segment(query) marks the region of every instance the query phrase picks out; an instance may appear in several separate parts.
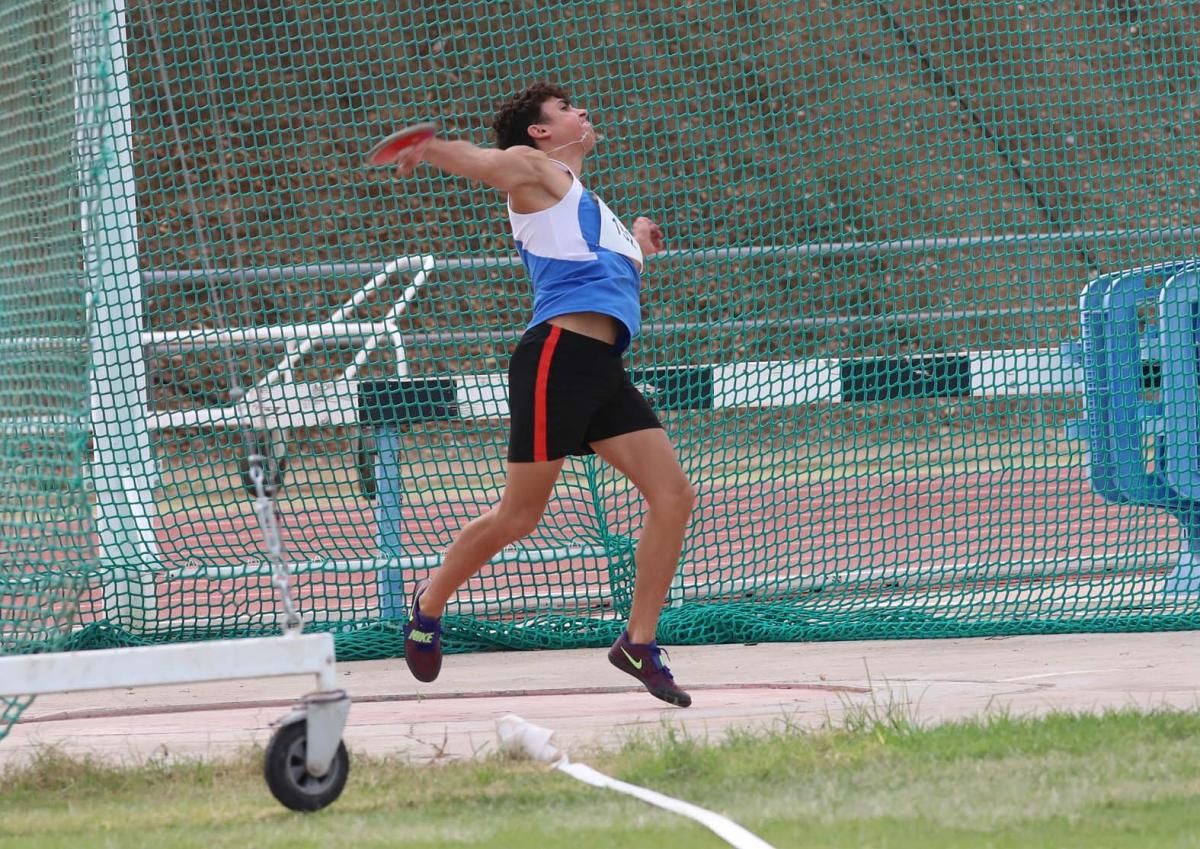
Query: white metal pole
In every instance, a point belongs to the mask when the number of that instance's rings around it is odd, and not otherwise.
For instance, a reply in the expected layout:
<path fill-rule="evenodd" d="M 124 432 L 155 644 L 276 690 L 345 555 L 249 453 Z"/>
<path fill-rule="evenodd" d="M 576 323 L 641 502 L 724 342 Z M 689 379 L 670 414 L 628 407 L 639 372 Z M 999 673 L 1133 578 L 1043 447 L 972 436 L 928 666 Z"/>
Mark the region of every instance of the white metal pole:
<path fill-rule="evenodd" d="M 71 652 L 61 652 L 0 658 L 0 695 L 70 692 L 309 674 L 316 675 L 318 691 L 333 692 L 337 686 L 333 636 L 327 633 L 311 634 Z"/>
<path fill-rule="evenodd" d="M 95 452 L 93 464 L 100 566 L 113 567 L 115 579 L 105 587 L 105 617 L 122 627 L 143 631 L 154 618 L 153 571 L 162 566 L 154 532 L 155 507 L 152 493 L 158 479 L 147 430 L 146 368 L 140 343 L 143 319 L 142 287 L 137 252 L 136 190 L 133 172 L 131 110 L 125 46 L 126 20 L 125 0 L 113 0 L 103 22 L 109 51 L 108 81 L 97 93 L 106 109 L 97 147 L 82 152 L 84 162 L 98 158 L 95 209 L 83 209 L 93 261 L 89 266 L 91 303 L 91 415 Z M 96 73 L 102 69 L 82 67 L 84 73 Z"/>

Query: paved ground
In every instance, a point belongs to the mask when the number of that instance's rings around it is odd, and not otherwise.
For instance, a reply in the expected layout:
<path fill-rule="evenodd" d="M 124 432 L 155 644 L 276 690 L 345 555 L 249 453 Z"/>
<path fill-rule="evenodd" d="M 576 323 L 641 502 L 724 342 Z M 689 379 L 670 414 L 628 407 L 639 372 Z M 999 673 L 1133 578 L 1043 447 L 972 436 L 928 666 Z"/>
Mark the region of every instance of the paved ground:
<path fill-rule="evenodd" d="M 1200 708 L 1200 632 L 907 641 L 740 645 L 671 650 L 671 666 L 692 691 L 695 705 L 686 711 L 661 705 L 608 665 L 602 650 L 485 654 L 448 657 L 441 679 L 433 685 L 417 684 L 399 660 L 339 664 L 338 673 L 354 701 L 344 739 L 352 751 L 404 755 L 421 759 L 468 757 L 494 748 L 496 718 L 511 712 L 556 730 L 559 742 L 572 749 L 616 743 L 641 729 L 655 730 L 670 722 L 698 735 L 717 735 L 729 727 L 766 726 L 787 721 L 811 727 L 838 720 L 847 710 L 863 704 L 902 710 L 924 723 L 1004 709 L 1023 714 L 1060 710 L 1087 711 L 1130 706 Z M 44 696 L 35 701 L 0 747 L 0 764 L 24 760 L 44 744 L 121 761 L 156 756 L 218 757 L 268 739 L 270 723 L 313 686 L 310 678 L 281 678 L 179 687 L 161 687 Z"/>

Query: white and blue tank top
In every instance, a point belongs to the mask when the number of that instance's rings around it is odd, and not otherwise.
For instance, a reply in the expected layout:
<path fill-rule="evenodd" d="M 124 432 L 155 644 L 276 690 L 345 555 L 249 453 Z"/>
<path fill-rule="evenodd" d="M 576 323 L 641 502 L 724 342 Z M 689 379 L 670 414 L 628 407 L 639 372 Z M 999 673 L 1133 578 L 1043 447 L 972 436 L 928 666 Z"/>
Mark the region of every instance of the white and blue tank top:
<path fill-rule="evenodd" d="M 567 165 L 551 160 L 571 174 L 572 182 L 568 191 L 556 204 L 538 212 L 526 214 L 515 212 L 509 202 L 508 213 L 517 248 L 531 279 L 535 298 L 530 327 L 558 316 L 574 312 L 595 312 L 611 316 L 623 326 L 624 332 L 615 345 L 623 352 L 640 329 L 640 270 L 643 260 L 642 252 L 635 238 L 600 198 L 586 189 Z"/>

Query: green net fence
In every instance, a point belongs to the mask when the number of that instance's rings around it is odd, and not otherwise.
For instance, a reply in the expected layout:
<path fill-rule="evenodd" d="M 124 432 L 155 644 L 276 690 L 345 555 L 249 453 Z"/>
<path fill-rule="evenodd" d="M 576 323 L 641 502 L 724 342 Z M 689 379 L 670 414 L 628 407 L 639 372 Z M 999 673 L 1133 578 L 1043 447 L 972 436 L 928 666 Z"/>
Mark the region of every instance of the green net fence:
<path fill-rule="evenodd" d="M 87 234 L 88 216 L 96 211 L 84 172 L 95 156 L 101 124 L 94 107 L 100 103 L 101 18 L 93 4 L 52 1 L 18 4 L 0 19 L 0 653 L 54 649 L 63 645 L 95 566 L 93 511 L 84 484 L 90 428 L 88 330 L 85 295 L 95 264 Z M 0 737 L 29 701 L 0 692 Z"/>
<path fill-rule="evenodd" d="M 124 645 L 275 632 L 280 609 L 246 483 L 247 446 L 269 455 L 297 602 L 309 628 L 335 631 L 341 659 L 397 655 L 405 589 L 435 563 L 457 528 L 499 496 L 506 444 L 505 367 L 532 305 L 498 194 L 426 168 L 405 181 L 363 167 L 362 154 L 387 131 L 436 118 L 447 135 L 485 144 L 496 104 L 533 80 L 559 81 L 590 111 L 602 137 L 584 179 L 626 221 L 645 213 L 663 224 L 671 250 L 650 262 L 643 283 L 644 330 L 627 362 L 659 411 L 701 496 L 660 636 L 666 643 L 902 637 L 1196 627 L 1200 600 L 1188 592 L 1197 450 L 1191 287 L 1200 163 L 1192 129 L 1200 99 L 1199 3 L 814 2 L 257 2 L 133 1 L 128 9 L 127 72 L 86 58 L 84 18 L 113 41 L 113 16 L 82 3 L 22 1 L 4 46 L 0 235 L 4 345 L 4 649 Z M 570 460 L 538 532 L 488 565 L 449 608 L 447 648 L 596 646 L 615 638 L 629 603 L 642 504 L 628 483 L 594 459 Z M 51 615 L 65 575 L 90 561 L 72 628 Z M 89 191 L 112 199 L 113 221 L 87 229 L 80 202 Z M 111 141 L 93 163 L 79 139 L 97 119 Z M 99 82 L 99 112 L 80 108 L 79 80 Z M 90 234 L 106 273 L 86 275 Z M 19 423 L 49 416 L 63 427 L 29 432 Z M 83 286 L 93 294 L 90 326 L 81 312 Z M 1157 263 L 1176 263 L 1142 275 L 1113 274 Z"/>

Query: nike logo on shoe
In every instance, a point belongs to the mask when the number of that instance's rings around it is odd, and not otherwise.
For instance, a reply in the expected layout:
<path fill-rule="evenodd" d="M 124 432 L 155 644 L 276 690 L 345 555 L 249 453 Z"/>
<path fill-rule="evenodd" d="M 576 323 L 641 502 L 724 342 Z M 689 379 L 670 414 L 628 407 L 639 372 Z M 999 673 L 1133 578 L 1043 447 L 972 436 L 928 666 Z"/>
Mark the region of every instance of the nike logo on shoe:
<path fill-rule="evenodd" d="M 641 670 L 643 665 L 643 660 L 639 659 L 635 660 L 625 649 L 622 645 L 620 649 L 628 661 L 634 668 L 634 669 Z"/>
<path fill-rule="evenodd" d="M 431 644 L 434 639 L 434 634 L 429 632 L 411 630 L 409 634 L 409 639 L 416 643 L 427 644 Z"/>

